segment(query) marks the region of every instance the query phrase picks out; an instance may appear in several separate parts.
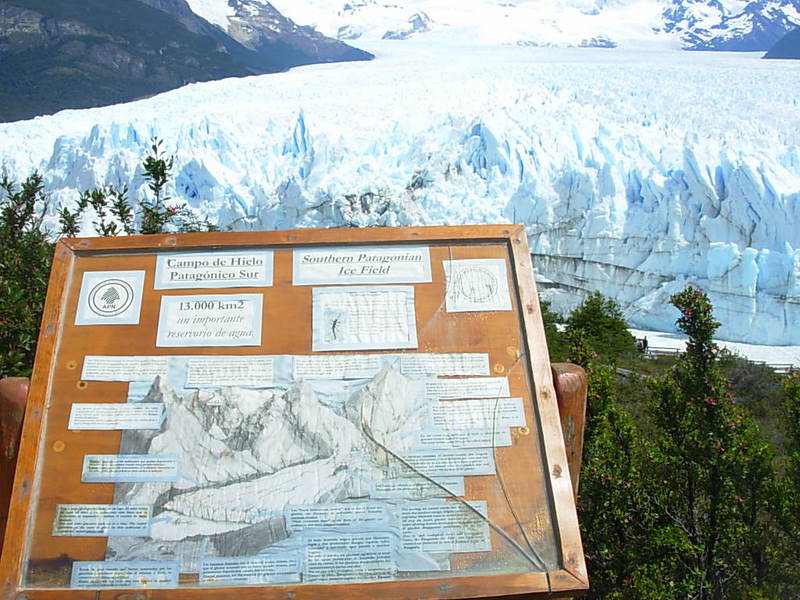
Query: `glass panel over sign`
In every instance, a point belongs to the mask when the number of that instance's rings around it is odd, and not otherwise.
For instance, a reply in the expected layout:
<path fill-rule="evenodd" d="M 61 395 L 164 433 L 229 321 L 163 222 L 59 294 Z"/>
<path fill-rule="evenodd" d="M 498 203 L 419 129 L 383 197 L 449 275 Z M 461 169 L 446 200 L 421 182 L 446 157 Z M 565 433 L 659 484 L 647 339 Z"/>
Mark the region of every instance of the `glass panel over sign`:
<path fill-rule="evenodd" d="M 105 253 L 75 252 L 63 292 L 60 334 L 51 365 L 52 382 L 44 394 L 48 407 L 40 453 L 20 585 L 35 597 L 37 589 L 182 589 L 188 594 L 207 588 L 258 586 L 268 595 L 306 584 L 330 585 L 334 599 L 348 596 L 337 584 L 395 582 L 381 597 L 403 597 L 432 581 L 430 597 L 438 597 L 435 580 L 492 581 L 486 596 L 521 591 L 503 576 L 529 575 L 527 593 L 552 593 L 549 574 L 564 572 L 565 536 L 577 538 L 573 505 L 561 507 L 547 466 L 552 406 L 538 407 L 534 367 L 548 366 L 545 345 L 529 340 L 513 250 L 503 237 L 414 238 L 407 250 L 387 231 L 384 240 L 357 239 L 355 249 L 334 242 L 346 232 L 329 232 L 326 245 L 275 240 L 244 244 L 241 237 L 210 234 L 207 246 L 195 235 L 189 248 L 117 248 L 107 239 Z M 375 273 L 359 264 L 359 282 L 320 276 L 330 262 L 376 262 Z M 135 307 L 136 319 L 116 315 L 83 317 L 94 295 L 113 312 Z M 231 279 L 243 261 L 257 261 L 251 279 L 242 276 L 230 287 L 217 281 Z M 124 302 L 97 286 L 123 289 L 132 296 Z M 566 509 L 574 514 L 564 524 L 559 519 Z M 165 285 L 177 278 L 192 285 Z"/>

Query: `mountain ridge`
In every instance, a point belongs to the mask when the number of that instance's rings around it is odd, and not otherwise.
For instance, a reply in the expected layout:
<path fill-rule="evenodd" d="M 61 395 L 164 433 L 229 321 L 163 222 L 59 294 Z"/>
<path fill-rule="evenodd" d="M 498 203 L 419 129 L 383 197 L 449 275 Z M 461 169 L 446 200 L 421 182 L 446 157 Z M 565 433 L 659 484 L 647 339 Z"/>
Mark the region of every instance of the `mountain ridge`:
<path fill-rule="evenodd" d="M 800 59 L 800 27 L 789 32 L 774 45 L 764 57 L 767 59 Z"/>
<path fill-rule="evenodd" d="M 283 71 L 295 66 L 323 62 L 373 58 L 370 54 L 355 50 L 336 40 L 329 40 L 315 32 L 311 34 L 284 18 L 287 33 L 270 44 L 248 47 L 193 12 L 185 0 L 83 0 L 76 2 L 61 0 L 0 0 L 0 121 L 20 120 L 69 108 L 79 109 L 130 101 L 162 92 L 193 82 Z M 309 52 L 307 39 L 317 40 L 318 44 Z"/>
<path fill-rule="evenodd" d="M 208 0 L 188 0 L 188 4 L 194 12 L 220 27 L 231 37 L 244 46 L 258 53 L 269 53 L 278 51 L 293 58 L 293 66 L 330 62 L 358 60 L 369 60 L 374 58 L 372 54 L 350 46 L 340 40 L 327 37 L 310 27 L 299 25 L 276 10 L 271 3 L 261 0 L 218 0 L 220 6 L 225 6 L 227 14 L 218 9 L 208 13 Z M 149 2 L 161 2 L 174 0 L 145 0 Z"/>
<path fill-rule="evenodd" d="M 408 39 L 412 37 L 451 37 L 466 41 L 482 40 L 492 43 L 532 46 L 592 46 L 592 39 L 603 40 L 602 47 L 647 43 L 675 44 L 687 50 L 765 51 L 790 30 L 800 25 L 800 0 L 758 0 L 751 2 L 736 0 L 615 0 L 569 0 L 565 2 L 554 0 L 473 0 L 469 10 L 458 10 L 459 4 L 450 0 L 273 0 L 272 5 L 295 21 L 309 23 L 326 35 L 351 40 Z M 425 15 L 426 27 L 416 29 L 413 24 L 417 15 Z"/>
<path fill-rule="evenodd" d="M 67 108 L 82 108 L 125 101 L 172 89 L 188 82 L 251 74 L 253 70 L 238 62 L 213 39 L 191 32 L 175 22 L 161 17 L 161 12 L 136 1 L 116 0 L 86 0 L 72 5 L 42 0 L 3 0 L 0 7 L 0 120 L 15 120 Z M 121 13 L 128 17 L 123 25 L 119 20 Z"/>

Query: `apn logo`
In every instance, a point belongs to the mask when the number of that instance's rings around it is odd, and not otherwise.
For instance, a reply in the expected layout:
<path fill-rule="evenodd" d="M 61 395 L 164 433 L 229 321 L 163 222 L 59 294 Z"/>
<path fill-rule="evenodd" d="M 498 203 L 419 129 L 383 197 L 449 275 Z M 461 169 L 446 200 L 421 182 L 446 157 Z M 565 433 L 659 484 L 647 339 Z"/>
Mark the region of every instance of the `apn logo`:
<path fill-rule="evenodd" d="M 90 292 L 88 302 L 90 310 L 97 315 L 103 317 L 113 317 L 124 313 L 131 305 L 134 299 L 134 292 L 132 286 L 125 281 L 118 279 L 108 279 L 100 282 L 95 285 Z"/>

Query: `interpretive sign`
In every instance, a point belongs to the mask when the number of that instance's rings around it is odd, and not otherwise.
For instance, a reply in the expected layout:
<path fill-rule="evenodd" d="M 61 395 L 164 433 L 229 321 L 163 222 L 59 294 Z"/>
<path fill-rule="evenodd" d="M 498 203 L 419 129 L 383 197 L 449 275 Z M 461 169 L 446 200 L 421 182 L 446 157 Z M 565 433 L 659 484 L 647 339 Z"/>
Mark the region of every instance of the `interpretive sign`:
<path fill-rule="evenodd" d="M 587 590 L 588 583 L 539 308 L 524 229 L 517 226 L 454 227 L 199 234 L 63 240 L 57 244 L 0 571 L 0 600 L 68 600 L 240 598 L 244 600 L 405 598 L 570 597 Z"/>

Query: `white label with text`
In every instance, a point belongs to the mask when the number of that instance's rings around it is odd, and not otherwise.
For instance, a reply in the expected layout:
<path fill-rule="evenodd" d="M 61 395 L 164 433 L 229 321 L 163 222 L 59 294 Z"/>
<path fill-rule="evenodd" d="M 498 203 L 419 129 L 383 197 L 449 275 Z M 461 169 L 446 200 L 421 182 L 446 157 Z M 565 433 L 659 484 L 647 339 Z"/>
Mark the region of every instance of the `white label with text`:
<path fill-rule="evenodd" d="M 354 355 L 294 356 L 293 361 L 294 375 L 295 379 L 355 379 L 372 377 L 381 370 L 380 355 L 370 354 L 357 354 Z"/>
<path fill-rule="evenodd" d="M 178 455 L 130 455 L 85 455 L 83 465 L 81 481 L 88 483 L 148 482 L 173 482 L 179 479 L 180 462 Z"/>
<path fill-rule="evenodd" d="M 393 556 L 393 546 L 391 533 L 365 533 L 363 534 L 344 534 L 336 536 L 314 537 L 309 538 L 306 553 L 304 580 L 308 582 L 322 582 L 326 583 L 352 581 L 372 581 L 392 578 L 397 569 Z"/>
<path fill-rule="evenodd" d="M 217 387 L 226 386 L 251 387 L 271 387 L 275 384 L 273 378 L 274 356 L 228 356 L 226 357 L 200 358 L 194 358 L 187 361 L 187 368 L 186 387 L 191 388 Z"/>
<path fill-rule="evenodd" d="M 431 281 L 430 253 L 428 247 L 412 246 L 389 247 L 320 248 L 312 249 L 298 249 L 294 251 L 293 274 L 293 284 L 298 285 L 404 283 L 423 283 Z"/>
<path fill-rule="evenodd" d="M 487 429 L 496 431 L 505 427 L 523 427 L 527 425 L 521 397 L 493 399 L 444 401 L 436 402 L 430 406 L 430 422 L 434 428 L 446 430 Z"/>
<path fill-rule="evenodd" d="M 471 501 L 469 505 L 459 502 L 427 501 L 429 502 L 410 502 L 400 506 L 400 520 L 404 549 L 428 552 L 478 552 L 491 550 L 487 513 L 487 505 L 485 501 Z"/>
<path fill-rule="evenodd" d="M 263 298 L 262 294 L 229 294 L 221 295 L 162 296 L 156 345 L 160 347 L 237 346 L 259 346 L 261 342 L 261 327 Z"/>
<path fill-rule="evenodd" d="M 384 504 L 361 502 L 357 503 L 350 503 L 303 505 L 287 505 L 285 509 L 285 518 L 287 530 L 291 532 L 303 531 L 308 529 L 337 528 L 369 525 L 373 526 L 378 523 L 386 523 L 389 517 Z"/>
<path fill-rule="evenodd" d="M 312 351 L 321 351 L 417 348 L 417 335 L 413 286 L 352 286 L 348 287 L 336 287 L 314 288 L 312 313 L 313 327 Z"/>
<path fill-rule="evenodd" d="M 479 377 L 475 378 L 461 378 L 457 379 L 443 378 L 430 380 L 426 384 L 426 395 L 429 399 L 436 400 L 471 398 L 501 398 L 510 396 L 508 379 L 504 377 Z"/>
<path fill-rule="evenodd" d="M 423 475 L 429 477 L 491 475 L 496 473 L 493 450 L 489 448 L 444 450 L 418 451 L 405 454 L 400 468 L 402 473 L 407 474 Z"/>
<path fill-rule="evenodd" d="M 378 499 L 399 499 L 420 500 L 430 498 L 445 498 L 453 496 L 463 496 L 465 492 L 465 483 L 463 477 L 440 477 L 434 480 L 418 477 L 398 477 L 373 480 L 371 484 L 370 497 Z"/>
<path fill-rule="evenodd" d="M 512 445 L 510 430 L 506 427 L 498 427 L 493 431 L 489 429 L 428 429 L 417 432 L 417 447 L 424 450 L 439 449 L 484 448 L 506 447 Z"/>
<path fill-rule="evenodd" d="M 418 354 L 404 354 L 400 356 L 401 372 L 406 375 L 429 375 L 450 376 L 471 375 L 476 376 L 489 375 L 489 364 L 488 353 L 462 353 L 442 354 L 420 353 Z"/>
<path fill-rule="evenodd" d="M 70 587 L 78 589 L 115 588 L 177 588 L 179 566 L 177 561 L 75 561 L 72 566 Z"/>
<path fill-rule="evenodd" d="M 154 289 L 228 288 L 241 287 L 271 287 L 273 282 L 273 252 L 265 250 L 253 251 L 238 250 L 207 253 L 176 253 L 162 254 L 157 256 Z"/>
<path fill-rule="evenodd" d="M 170 360 L 170 356 L 85 356 L 81 377 L 85 381 L 151 381 L 157 376 L 166 374 Z"/>
<path fill-rule="evenodd" d="M 140 536 L 147 537 L 149 532 L 152 507 L 147 505 L 97 504 L 57 504 L 52 529 L 52 536 L 78 536 L 82 537 L 109 536 Z"/>
<path fill-rule="evenodd" d="M 115 430 L 160 429 L 163 420 L 164 403 L 142 403 L 121 404 L 115 403 L 74 403 L 71 408 L 68 430 Z"/>
<path fill-rule="evenodd" d="M 250 585 L 300 582 L 300 561 L 298 555 L 291 554 L 242 557 L 206 557 L 201 559 L 199 577 L 201 585 Z"/>

